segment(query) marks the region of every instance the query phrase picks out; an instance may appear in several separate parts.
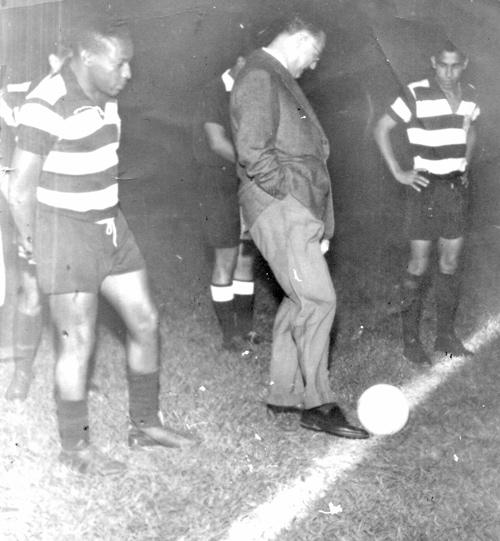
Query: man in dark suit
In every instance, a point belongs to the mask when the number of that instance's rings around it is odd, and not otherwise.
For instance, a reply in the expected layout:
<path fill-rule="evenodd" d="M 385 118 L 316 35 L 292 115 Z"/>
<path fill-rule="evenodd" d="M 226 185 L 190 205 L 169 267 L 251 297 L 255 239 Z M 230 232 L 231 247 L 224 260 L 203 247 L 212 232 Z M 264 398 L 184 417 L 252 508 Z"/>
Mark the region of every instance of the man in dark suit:
<path fill-rule="evenodd" d="M 336 297 L 329 270 L 324 257 L 334 230 L 333 208 L 330 179 L 326 164 L 329 152 L 328 141 L 312 108 L 296 81 L 306 69 L 316 67 L 325 44 L 325 32 L 295 14 L 282 25 L 269 46 L 254 52 L 237 78 L 231 97 L 231 118 L 241 183 L 239 194 L 244 219 L 255 243 L 268 262 L 285 294 L 274 322 L 268 411 L 278 415 L 294 412 L 300 413 L 300 424 L 305 428 L 350 438 L 365 438 L 369 435 L 363 430 L 349 424 L 340 408 L 335 402 L 328 378 L 329 336 L 335 313 Z"/>

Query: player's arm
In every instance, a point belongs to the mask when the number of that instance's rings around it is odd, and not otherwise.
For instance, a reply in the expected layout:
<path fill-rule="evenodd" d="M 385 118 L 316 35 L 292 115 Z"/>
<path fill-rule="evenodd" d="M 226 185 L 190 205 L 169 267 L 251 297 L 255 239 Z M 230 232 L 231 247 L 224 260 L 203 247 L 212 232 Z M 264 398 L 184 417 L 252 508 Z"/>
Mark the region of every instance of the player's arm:
<path fill-rule="evenodd" d="M 465 156 L 468 165 L 471 161 L 472 157 L 476 143 L 477 139 L 477 131 L 475 125 L 472 123 L 467 132 L 466 150 L 466 154 Z"/>
<path fill-rule="evenodd" d="M 389 114 L 385 113 L 379 120 L 375 126 L 374 133 L 375 140 L 390 171 L 396 180 L 402 184 L 410 186 L 419 192 L 422 187 L 428 186 L 429 180 L 420 175 L 418 171 L 413 170 L 405 171 L 401 168 L 399 163 L 395 156 L 390 137 L 391 131 L 396 127 L 397 123 Z"/>
<path fill-rule="evenodd" d="M 218 123 L 210 122 L 206 122 L 203 126 L 206 137 L 210 148 L 215 154 L 232 163 L 236 163 L 236 157 L 233 144 L 224 127 Z"/>
<path fill-rule="evenodd" d="M 16 148 L 12 162 L 12 169 L 10 173 L 9 190 L 9 205 L 17 229 L 19 246 L 24 252 L 28 259 L 32 259 L 33 247 L 34 224 L 35 214 L 36 191 L 43 163 L 43 157 L 37 154 L 22 149 Z"/>

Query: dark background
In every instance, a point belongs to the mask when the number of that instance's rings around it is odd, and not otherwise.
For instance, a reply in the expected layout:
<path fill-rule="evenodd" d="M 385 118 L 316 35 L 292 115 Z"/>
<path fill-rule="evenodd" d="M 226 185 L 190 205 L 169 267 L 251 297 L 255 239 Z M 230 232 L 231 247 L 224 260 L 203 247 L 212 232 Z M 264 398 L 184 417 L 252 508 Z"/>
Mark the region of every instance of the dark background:
<path fill-rule="evenodd" d="M 145 233 L 152 214 L 159 212 L 189 221 L 194 229 L 199 221 L 197 201 L 196 172 L 191 147 L 191 123 L 198 88 L 231 65 L 240 51 L 249 43 L 266 44 L 272 20 L 298 9 L 320 20 L 328 35 L 327 47 L 317 69 L 304 75 L 301 82 L 320 118 L 331 141 L 332 152 L 329 164 L 332 178 L 337 222 L 337 241 L 348 239 L 353 231 L 376 230 L 389 242 L 401 243 L 402 190 L 388 174 L 373 143 L 372 130 L 374 122 L 396 95 L 401 84 L 426 76 L 436 40 L 446 34 L 471 57 L 466 77 L 478 87 L 481 103 L 480 140 L 473 164 L 474 178 L 471 226 L 475 228 L 500 223 L 499 188 L 497 173 L 500 110 L 497 103 L 500 87 L 497 50 L 499 46 L 500 3 L 490 0 L 394 0 L 309 0 L 305 1 L 277 0 L 110 0 L 45 2 L 31 7 L 12 7 L 25 4 L 30 0 L 3 0 L 0 9 L 1 48 L 0 57 L 5 80 L 16 82 L 36 77 L 45 72 L 47 54 L 53 51 L 60 37 L 71 33 L 71 28 L 86 12 L 109 12 L 129 22 L 136 49 L 132 65 L 133 79 L 120 97 L 123 132 L 121 155 L 121 202 L 133 228 Z M 404 132 L 395 133 L 394 141 L 404 162 Z"/>

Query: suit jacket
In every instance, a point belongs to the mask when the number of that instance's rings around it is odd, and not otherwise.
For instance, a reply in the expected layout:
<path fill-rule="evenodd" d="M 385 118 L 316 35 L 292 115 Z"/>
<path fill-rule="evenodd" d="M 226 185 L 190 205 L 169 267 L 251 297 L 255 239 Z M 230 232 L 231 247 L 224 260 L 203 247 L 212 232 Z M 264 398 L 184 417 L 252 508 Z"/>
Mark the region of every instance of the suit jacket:
<path fill-rule="evenodd" d="M 329 145 L 324 132 L 309 102 L 295 80 L 279 61 L 261 49 L 252 53 L 236 81 L 231 96 L 230 112 L 234 140 L 238 156 L 238 173 L 242 183 L 239 194 L 245 220 L 250 228 L 262 210 L 276 200 L 291 195 L 312 212 L 314 216 L 325 223 L 325 238 L 332 238 L 334 229 L 334 221 L 331 183 L 326 163 L 329 153 Z"/>

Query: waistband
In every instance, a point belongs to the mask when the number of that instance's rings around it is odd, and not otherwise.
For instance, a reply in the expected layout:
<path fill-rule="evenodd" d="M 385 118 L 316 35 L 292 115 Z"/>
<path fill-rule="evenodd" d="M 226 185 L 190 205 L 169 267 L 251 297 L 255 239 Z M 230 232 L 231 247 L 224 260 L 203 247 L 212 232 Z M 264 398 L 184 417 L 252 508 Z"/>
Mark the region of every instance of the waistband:
<path fill-rule="evenodd" d="M 418 174 L 432 181 L 446 181 L 450 182 L 461 181 L 464 174 L 464 172 L 459 171 L 455 171 L 448 173 L 439 175 L 435 174 L 425 171 L 422 172 Z"/>

